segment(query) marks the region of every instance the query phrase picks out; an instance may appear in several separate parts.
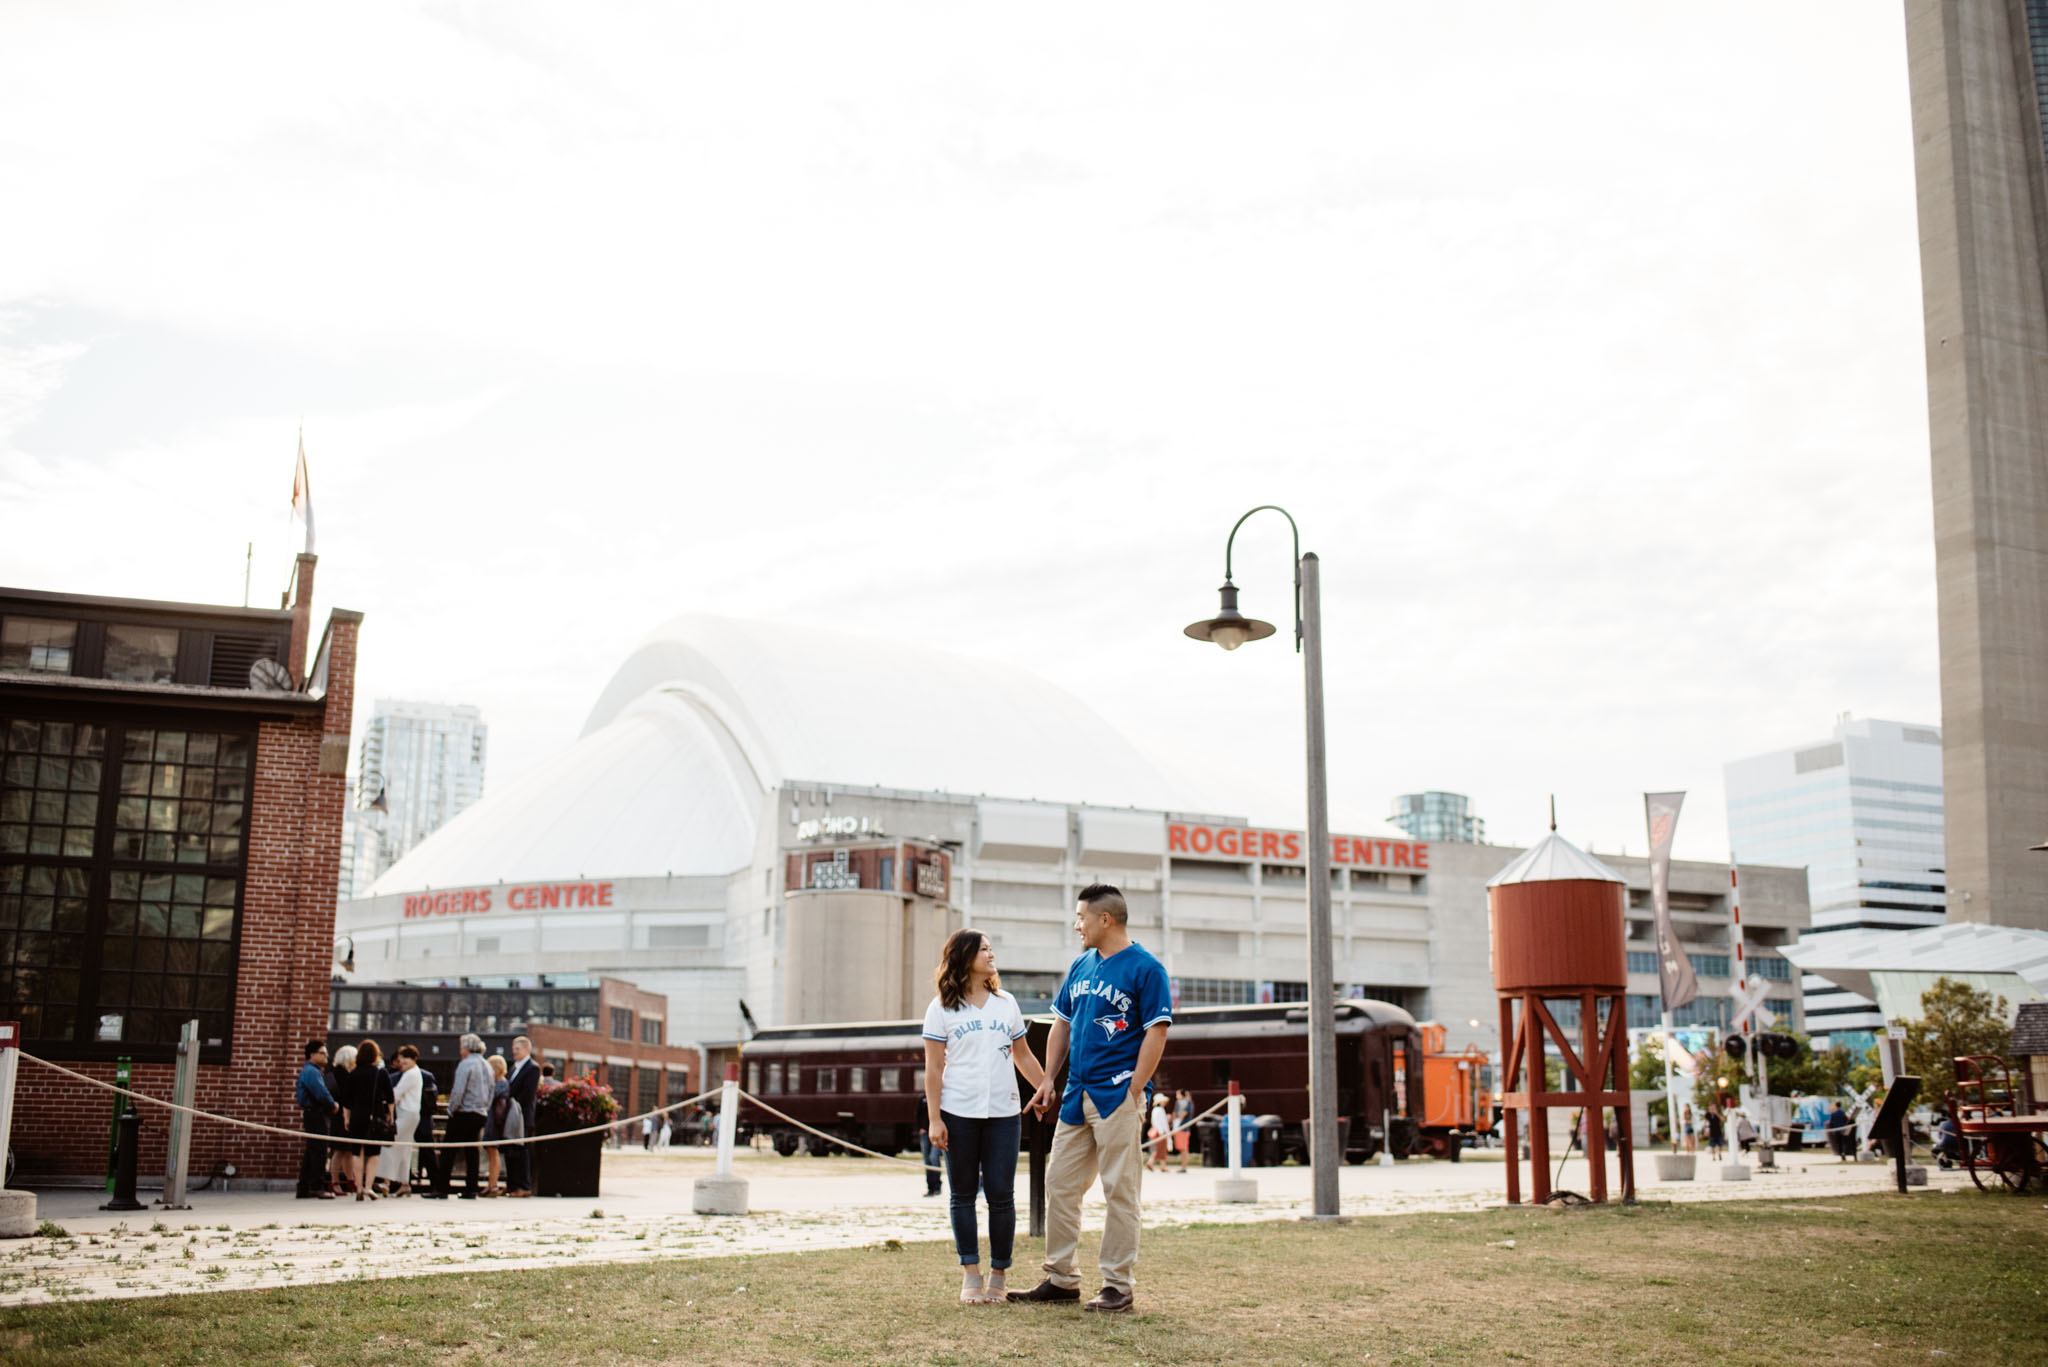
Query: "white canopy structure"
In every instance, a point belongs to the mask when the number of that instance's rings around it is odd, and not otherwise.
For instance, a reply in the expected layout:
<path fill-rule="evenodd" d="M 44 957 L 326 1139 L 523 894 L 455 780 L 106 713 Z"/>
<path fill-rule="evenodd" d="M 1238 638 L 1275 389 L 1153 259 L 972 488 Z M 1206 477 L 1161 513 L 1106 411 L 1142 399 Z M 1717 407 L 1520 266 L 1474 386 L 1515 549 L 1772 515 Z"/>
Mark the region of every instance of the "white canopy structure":
<path fill-rule="evenodd" d="M 1844 989 L 1874 999 L 1889 1020 L 1913 1020 L 1920 1016 L 1920 996 L 1937 978 L 1945 976 L 2003 996 L 2015 1010 L 2020 1000 L 2048 995 L 2048 932 L 1958 921 L 1914 931 L 1888 929 L 1833 932 L 1809 936 L 1782 949 L 1783 956 L 1804 972 L 1818 975 Z"/>
<path fill-rule="evenodd" d="M 1166 809 L 1176 805 L 1169 781 L 1126 739 L 1078 699 L 1017 667 L 836 632 L 694 615 L 666 621 L 629 656 L 603 690 L 577 741 L 550 760 L 494 791 L 421 843 L 375 882 L 368 895 L 532 878 L 724 875 L 751 862 L 764 797 L 782 786 L 812 782 Z"/>

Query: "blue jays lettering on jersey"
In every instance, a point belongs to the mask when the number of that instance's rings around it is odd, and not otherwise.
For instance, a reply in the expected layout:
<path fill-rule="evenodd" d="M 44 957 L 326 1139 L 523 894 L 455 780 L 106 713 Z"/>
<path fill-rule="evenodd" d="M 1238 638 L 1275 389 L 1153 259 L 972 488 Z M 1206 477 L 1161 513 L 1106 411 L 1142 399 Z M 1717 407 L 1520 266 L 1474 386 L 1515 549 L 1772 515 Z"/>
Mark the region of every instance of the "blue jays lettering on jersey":
<path fill-rule="evenodd" d="M 1061 1107 L 1061 1120 L 1077 1124 L 1082 1121 L 1081 1097 L 1085 1094 L 1094 1101 L 1098 1115 L 1107 1116 L 1126 1100 L 1145 1033 L 1151 1025 L 1172 1020 L 1170 986 L 1159 960 L 1135 942 L 1107 958 L 1089 949 L 1074 961 L 1051 1007 L 1069 1026 L 1068 1077 Z"/>

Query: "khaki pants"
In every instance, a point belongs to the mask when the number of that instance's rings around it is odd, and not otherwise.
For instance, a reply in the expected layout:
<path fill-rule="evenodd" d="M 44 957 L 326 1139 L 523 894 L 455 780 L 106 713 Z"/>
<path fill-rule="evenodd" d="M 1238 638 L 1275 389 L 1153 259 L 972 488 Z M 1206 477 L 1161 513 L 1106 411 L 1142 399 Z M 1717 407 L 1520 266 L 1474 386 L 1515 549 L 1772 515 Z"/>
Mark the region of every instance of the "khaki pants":
<path fill-rule="evenodd" d="M 1042 1269 L 1055 1286 L 1076 1290 L 1080 1283 L 1077 1267 L 1082 1199 L 1099 1172 L 1107 1206 L 1099 1260 L 1104 1285 L 1128 1294 L 1133 1290 L 1132 1272 L 1139 1248 L 1142 1164 L 1140 1145 L 1141 1105 L 1127 1098 L 1106 1118 L 1100 1116 L 1092 1100 L 1084 1092 L 1081 1124 L 1060 1123 L 1056 1130 L 1046 1178 L 1046 1254 Z"/>

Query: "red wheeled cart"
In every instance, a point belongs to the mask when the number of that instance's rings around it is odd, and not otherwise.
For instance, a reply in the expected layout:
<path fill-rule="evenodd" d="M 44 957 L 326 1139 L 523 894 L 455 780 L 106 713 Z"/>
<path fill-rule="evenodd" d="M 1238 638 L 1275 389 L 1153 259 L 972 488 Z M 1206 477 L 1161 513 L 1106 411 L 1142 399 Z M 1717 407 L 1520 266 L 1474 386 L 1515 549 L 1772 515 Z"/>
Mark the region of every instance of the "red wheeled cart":
<path fill-rule="evenodd" d="M 2034 1110 L 2026 1093 L 2016 1086 L 2005 1059 L 1988 1055 L 1956 1058 L 1957 1089 L 1951 1112 L 1959 1134 L 1960 1159 L 1978 1187 L 1986 1191 L 2004 1189 L 2022 1195 L 2031 1188 L 2048 1190 L 2048 1146 L 2041 1137 L 2048 1132 L 2048 1111 Z"/>

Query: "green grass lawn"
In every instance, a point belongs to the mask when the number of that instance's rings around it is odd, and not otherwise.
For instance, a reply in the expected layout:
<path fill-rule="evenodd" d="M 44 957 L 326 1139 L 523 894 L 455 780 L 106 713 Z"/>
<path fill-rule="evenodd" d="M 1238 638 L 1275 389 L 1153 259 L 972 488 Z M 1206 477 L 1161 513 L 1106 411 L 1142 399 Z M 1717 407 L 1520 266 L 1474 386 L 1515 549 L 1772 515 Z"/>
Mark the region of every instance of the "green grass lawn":
<path fill-rule="evenodd" d="M 413 1278 L 0 1311 L 0 1361 L 14 1367 L 103 1363 L 529 1363 L 549 1367 L 633 1361 L 709 1363 L 871 1362 L 961 1364 L 1379 1363 L 1517 1361 L 1599 1363 L 1901 1361 L 2038 1364 L 2048 1359 L 2048 1217 L 2041 1200 L 1964 1192 L 1606 1208 L 1370 1218 L 1334 1228 L 1292 1222 L 1148 1231 L 1140 1260 L 1137 1315 L 1099 1318 L 1070 1307 L 958 1307 L 954 1258 L 946 1245 Z M 1036 1281 L 1037 1246 L 1020 1238 L 1018 1284 Z"/>

